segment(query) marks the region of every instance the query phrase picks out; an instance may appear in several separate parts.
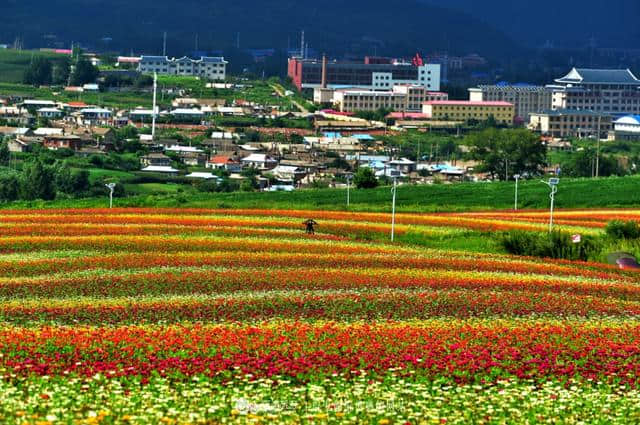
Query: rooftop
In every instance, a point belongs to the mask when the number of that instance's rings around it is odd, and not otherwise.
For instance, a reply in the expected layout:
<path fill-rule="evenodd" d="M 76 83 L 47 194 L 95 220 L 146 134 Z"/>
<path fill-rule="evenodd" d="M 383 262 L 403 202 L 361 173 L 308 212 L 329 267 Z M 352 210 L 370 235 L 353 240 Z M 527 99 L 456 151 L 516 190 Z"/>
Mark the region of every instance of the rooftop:
<path fill-rule="evenodd" d="M 640 125 L 640 115 L 629 115 L 622 117 L 615 121 L 616 124 L 625 124 L 636 125 Z"/>
<path fill-rule="evenodd" d="M 606 116 L 606 114 L 603 114 L 589 110 L 585 109 L 557 109 L 555 110 L 547 109 L 537 113 L 532 114 L 535 115 L 547 115 L 552 116 L 575 115 L 580 115 L 584 116 L 588 115 L 597 117 L 600 116 Z"/>
<path fill-rule="evenodd" d="M 424 102 L 425 105 L 448 105 L 471 106 L 497 106 L 510 107 L 514 106 L 512 103 L 500 101 L 463 101 L 450 100 L 446 101 L 434 101 Z"/>
<path fill-rule="evenodd" d="M 565 76 L 555 80 L 557 83 L 572 84 L 627 84 L 640 86 L 640 82 L 629 69 L 596 69 L 574 68 Z"/>

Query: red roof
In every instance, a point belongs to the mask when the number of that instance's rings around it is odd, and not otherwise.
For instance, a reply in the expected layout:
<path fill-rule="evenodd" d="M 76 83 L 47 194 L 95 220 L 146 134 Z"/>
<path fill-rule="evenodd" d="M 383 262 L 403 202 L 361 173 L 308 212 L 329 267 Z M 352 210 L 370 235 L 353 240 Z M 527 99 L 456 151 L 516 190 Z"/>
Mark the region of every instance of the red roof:
<path fill-rule="evenodd" d="M 227 164 L 236 162 L 230 157 L 226 156 L 213 156 L 209 161 L 210 163 L 219 164 Z"/>
<path fill-rule="evenodd" d="M 401 120 L 406 119 L 410 120 L 413 119 L 426 119 L 431 117 L 431 115 L 420 113 L 409 113 L 397 112 L 393 112 L 389 114 L 388 114 L 386 118 Z"/>
<path fill-rule="evenodd" d="M 342 112 L 330 109 L 325 109 L 320 112 L 322 112 L 328 114 L 344 116 L 354 116 L 355 114 L 356 113 L 346 112 Z"/>
<path fill-rule="evenodd" d="M 88 106 L 86 103 L 82 102 L 69 102 L 66 104 L 70 107 L 82 108 Z"/>
<path fill-rule="evenodd" d="M 119 56 L 117 60 L 120 63 L 138 63 L 142 60 L 141 59 L 140 57 L 127 57 Z"/>
<path fill-rule="evenodd" d="M 471 106 L 506 106 L 504 107 L 514 106 L 512 103 L 500 101 L 461 101 L 449 100 L 447 101 L 434 101 L 424 102 L 424 104 L 429 105 L 448 105 Z"/>

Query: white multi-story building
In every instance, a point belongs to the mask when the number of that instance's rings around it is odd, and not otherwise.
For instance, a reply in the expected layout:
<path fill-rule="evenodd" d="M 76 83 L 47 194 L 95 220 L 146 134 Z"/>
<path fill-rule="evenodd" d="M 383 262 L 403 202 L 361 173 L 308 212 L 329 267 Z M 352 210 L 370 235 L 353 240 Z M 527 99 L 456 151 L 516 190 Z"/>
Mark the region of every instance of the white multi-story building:
<path fill-rule="evenodd" d="M 615 136 L 617 140 L 640 140 L 640 115 L 629 115 L 618 119 L 614 122 Z"/>
<path fill-rule="evenodd" d="M 551 109 L 553 92 L 551 88 L 540 86 L 518 84 L 514 85 L 502 84 L 496 85 L 481 85 L 475 88 L 469 88 L 469 100 L 475 102 L 493 102 L 500 101 L 512 103 L 515 108 L 516 121 L 524 122 L 529 122 L 531 114 Z"/>
<path fill-rule="evenodd" d="M 588 110 L 603 114 L 619 115 L 640 114 L 640 82 L 629 69 L 622 70 L 588 69 L 582 69 L 574 68 L 565 76 L 554 81 L 558 84 L 548 86 L 553 92 L 552 109 L 559 109 Z"/>
<path fill-rule="evenodd" d="M 187 57 L 183 57 L 178 59 L 164 56 L 142 56 L 138 65 L 138 70 L 143 73 L 154 73 L 171 75 L 192 76 L 198 76 L 213 80 L 226 80 L 226 65 L 229 63 L 222 57 L 202 57 L 199 59 L 192 59 Z"/>

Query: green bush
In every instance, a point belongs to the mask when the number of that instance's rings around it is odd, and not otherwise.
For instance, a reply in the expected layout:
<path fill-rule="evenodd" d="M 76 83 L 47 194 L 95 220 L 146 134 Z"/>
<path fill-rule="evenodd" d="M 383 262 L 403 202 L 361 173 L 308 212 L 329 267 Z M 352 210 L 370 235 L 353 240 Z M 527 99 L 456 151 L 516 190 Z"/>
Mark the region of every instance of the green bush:
<path fill-rule="evenodd" d="M 591 237 L 582 237 L 581 243 L 573 243 L 572 239 L 570 235 L 562 232 L 542 233 L 518 231 L 510 231 L 501 234 L 499 238 L 501 244 L 505 250 L 511 254 L 525 256 L 530 256 L 548 258 L 586 261 L 599 253 L 602 249 L 602 241 Z"/>
<path fill-rule="evenodd" d="M 613 220 L 608 223 L 605 230 L 607 235 L 615 240 L 624 239 L 636 239 L 640 238 L 640 227 L 637 222 L 631 221 Z"/>
<path fill-rule="evenodd" d="M 374 188 L 378 186 L 378 181 L 372 169 L 367 167 L 360 167 L 354 175 L 353 179 L 355 186 L 359 189 L 370 189 Z"/>

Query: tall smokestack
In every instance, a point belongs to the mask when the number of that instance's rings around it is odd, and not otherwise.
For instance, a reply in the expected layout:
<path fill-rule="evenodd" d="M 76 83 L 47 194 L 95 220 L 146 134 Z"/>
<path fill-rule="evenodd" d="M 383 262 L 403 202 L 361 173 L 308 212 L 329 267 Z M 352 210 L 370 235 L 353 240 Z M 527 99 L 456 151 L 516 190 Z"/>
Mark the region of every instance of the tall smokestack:
<path fill-rule="evenodd" d="M 322 61 L 322 74 L 321 87 L 323 88 L 327 88 L 327 59 L 326 54 L 323 54 Z"/>

